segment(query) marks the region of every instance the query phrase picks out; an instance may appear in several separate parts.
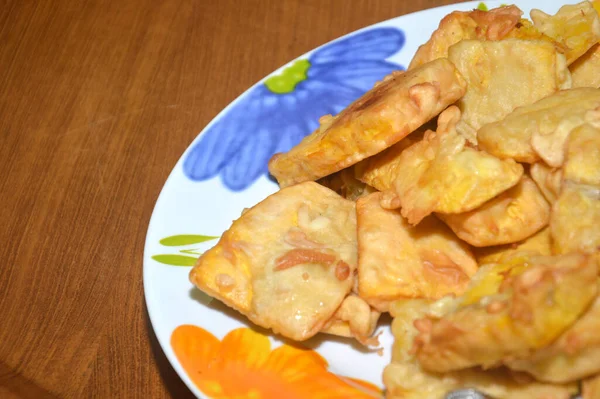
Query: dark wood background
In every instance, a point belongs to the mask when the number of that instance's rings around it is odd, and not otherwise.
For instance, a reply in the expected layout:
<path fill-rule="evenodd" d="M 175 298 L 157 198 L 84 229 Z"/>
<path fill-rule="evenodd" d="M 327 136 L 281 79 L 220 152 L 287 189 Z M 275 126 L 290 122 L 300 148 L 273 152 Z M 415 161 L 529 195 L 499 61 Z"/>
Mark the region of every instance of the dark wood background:
<path fill-rule="evenodd" d="M 71 1 L 0 0 L 0 398 L 77 398 L 192 397 L 165 358 L 150 327 L 143 298 L 142 259 L 146 228 L 157 196 L 173 165 L 198 132 L 225 106 L 255 82 L 283 64 L 324 42 L 373 23 L 422 9 L 455 2 L 451 0 L 175 0 Z"/>

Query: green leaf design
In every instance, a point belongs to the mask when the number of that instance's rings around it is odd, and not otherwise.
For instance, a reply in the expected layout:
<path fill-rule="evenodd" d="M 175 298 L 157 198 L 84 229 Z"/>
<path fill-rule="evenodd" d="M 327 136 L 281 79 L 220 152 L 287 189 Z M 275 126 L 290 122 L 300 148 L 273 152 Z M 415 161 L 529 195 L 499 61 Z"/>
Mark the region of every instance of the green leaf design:
<path fill-rule="evenodd" d="M 486 4 L 482 2 L 480 2 L 477 7 L 477 9 L 484 11 L 488 11 L 488 8 Z"/>
<path fill-rule="evenodd" d="M 281 74 L 269 77 L 264 83 L 267 88 L 272 92 L 278 94 L 284 94 L 293 92 L 297 84 L 307 79 L 308 77 L 307 72 L 311 66 L 310 62 L 307 59 L 295 61 L 291 66 L 284 69 Z"/>
<path fill-rule="evenodd" d="M 213 240 L 218 238 L 218 236 L 194 235 L 175 235 L 164 238 L 159 241 L 161 245 L 168 246 L 180 246 L 201 243 L 207 241 Z"/>
<path fill-rule="evenodd" d="M 159 255 L 155 255 L 151 258 L 163 264 L 174 266 L 194 266 L 197 260 L 196 257 L 187 256 L 174 254 L 163 254 Z"/>

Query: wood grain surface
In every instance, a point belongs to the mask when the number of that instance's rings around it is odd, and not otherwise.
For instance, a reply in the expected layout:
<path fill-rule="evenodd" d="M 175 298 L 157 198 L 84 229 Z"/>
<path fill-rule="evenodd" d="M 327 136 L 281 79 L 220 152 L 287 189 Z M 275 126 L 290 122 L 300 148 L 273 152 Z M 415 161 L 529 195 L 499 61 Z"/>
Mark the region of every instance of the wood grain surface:
<path fill-rule="evenodd" d="M 33 398 L 187 398 L 192 396 L 167 362 L 150 327 L 143 299 L 142 260 L 146 229 L 157 196 L 173 165 L 197 134 L 222 108 L 262 77 L 288 61 L 332 39 L 372 23 L 422 9 L 455 2 L 451 0 L 175 0 L 71 1 L 0 0 L 0 397 Z"/>

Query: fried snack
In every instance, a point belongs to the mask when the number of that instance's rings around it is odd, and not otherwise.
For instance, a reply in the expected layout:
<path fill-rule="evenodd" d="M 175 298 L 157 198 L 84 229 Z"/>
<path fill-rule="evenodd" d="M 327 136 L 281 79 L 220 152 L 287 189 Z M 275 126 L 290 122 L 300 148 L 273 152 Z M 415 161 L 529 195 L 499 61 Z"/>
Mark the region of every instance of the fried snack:
<path fill-rule="evenodd" d="M 456 132 L 456 124 L 460 117 L 460 112 L 457 107 L 451 106 L 439 116 L 437 132 L 427 131 L 423 139 L 401 152 L 395 168 L 399 172 L 394 176 L 392 187 L 382 198 L 382 206 L 388 209 L 401 208 L 402 215 L 413 225 L 417 224 L 425 217 L 433 212 L 452 214 L 465 212 L 475 209 L 487 201 L 518 183 L 523 173 L 523 167 L 512 160 L 501 160 L 488 154 L 466 146 L 466 140 Z"/>
<path fill-rule="evenodd" d="M 572 129 L 594 118 L 594 114 L 587 112 L 600 106 L 600 90 L 591 88 L 580 88 L 560 91 L 529 105 L 517 108 L 502 120 L 483 126 L 477 134 L 479 148 L 501 158 L 511 158 L 521 162 L 531 163 L 538 162 L 541 158 L 549 165 L 553 167 L 560 167 L 564 161 L 564 147 L 569 134 Z"/>
<path fill-rule="evenodd" d="M 594 185 L 600 188 L 600 125 L 595 127 L 587 123 L 576 128 L 570 133 L 567 148 L 566 161 L 564 167 L 563 179 L 589 185 Z M 600 113 L 600 107 L 597 112 Z"/>
<path fill-rule="evenodd" d="M 554 342 L 548 346 L 538 350 L 523 359 L 516 359 L 505 362 L 510 368 L 529 373 L 539 380 L 548 382 L 561 383 L 577 381 L 600 372 L 600 321 L 600 299 L 598 295 L 590 308 L 568 329 Z"/>
<path fill-rule="evenodd" d="M 523 176 L 520 182 L 515 186 L 471 211 L 459 214 L 438 215 L 454 232 L 458 237 L 470 244 L 477 247 L 491 246 L 518 242 L 534 234 L 548 224 L 550 216 L 550 206 L 534 182 L 528 176 Z"/>
<path fill-rule="evenodd" d="M 600 130 L 597 125 L 584 124 L 572 130 L 569 137 L 566 154 L 566 161 L 563 167 L 563 180 L 561 192 L 553 206 L 550 225 L 553 242 L 553 251 L 560 254 L 575 251 L 594 253 L 600 246 L 600 190 Z"/>
<path fill-rule="evenodd" d="M 307 182 L 278 191 L 242 214 L 222 236 L 217 245 L 201 256 L 190 274 L 190 280 L 200 289 L 243 314 L 256 324 L 297 341 L 302 341 L 316 334 L 335 313 L 352 288 L 354 271 L 356 267 L 356 224 L 354 203 L 340 197 L 332 191 L 314 182 Z"/>
<path fill-rule="evenodd" d="M 554 45 L 555 48 L 559 53 L 564 54 L 567 49 L 560 43 L 548 36 L 543 33 L 536 28 L 532 22 L 525 18 L 521 18 L 514 28 L 505 36 L 506 39 L 511 38 L 527 40 L 539 40 L 546 41 Z"/>
<path fill-rule="evenodd" d="M 396 144 L 380 153 L 366 159 L 355 165 L 355 177 L 369 186 L 371 186 L 380 191 L 387 191 L 392 189 L 395 177 L 402 173 L 399 155 L 406 149 L 419 141 L 423 138 L 425 132 L 418 131 L 412 133 Z"/>
<path fill-rule="evenodd" d="M 411 297 L 436 299 L 448 294 L 460 294 L 465 290 L 472 275 L 477 271 L 477 265 L 467 245 L 459 240 L 445 225 L 433 216 L 426 218 L 416 227 L 411 227 L 398 211 L 385 209 L 380 206 L 381 193 L 375 193 L 359 199 L 357 205 L 358 247 L 359 251 L 358 268 L 358 294 L 372 306 L 382 312 L 388 311 L 390 302 L 402 297 Z"/>
<path fill-rule="evenodd" d="M 390 312 L 393 318 L 392 329 L 394 340 L 392 351 L 392 361 L 384 370 L 383 379 L 388 399 L 420 399 L 424 398 L 431 399 L 444 398 L 448 392 L 459 387 L 458 383 L 454 380 L 450 374 L 440 375 L 424 371 L 416 361 L 412 351 L 413 341 L 419 332 L 415 326 L 415 321 L 424 317 L 434 315 L 440 317 L 448 311 L 444 308 L 444 304 L 451 302 L 446 298 L 437 302 L 435 306 L 431 306 L 431 302 L 423 299 L 401 299 L 394 302 L 390 308 Z"/>
<path fill-rule="evenodd" d="M 572 77 L 572 83 L 573 87 L 589 87 L 600 88 L 600 44 L 596 44 L 586 53 L 569 66 Z"/>
<path fill-rule="evenodd" d="M 513 111 L 516 107 L 531 104 L 559 90 L 570 87 L 570 76 L 563 55 L 556 52 L 555 47 L 547 41 L 536 41 L 516 39 L 507 39 L 500 41 L 487 41 L 465 40 L 450 47 L 448 57 L 456 66 L 469 85 L 467 91 L 457 104 L 463 113 L 461 121 L 457 126 L 457 131 L 472 143 L 477 145 L 477 130 L 486 124 L 499 121 Z"/>
<path fill-rule="evenodd" d="M 573 324 L 582 315 L 597 296 L 597 278 L 598 268 L 594 257 L 578 254 L 573 254 L 551 257 L 523 255 L 516 255 L 502 263 L 482 266 L 473 278 L 457 309 L 440 318 L 425 318 L 419 320 L 420 334 L 415 340 L 415 346 L 421 366 L 430 371 L 443 372 L 481 366 L 485 369 L 497 366 L 510 359 L 526 357 L 531 351 L 548 345 Z"/>
<path fill-rule="evenodd" d="M 390 310 L 394 318 L 392 325 L 392 331 L 395 338 L 392 354 L 392 361 L 384 370 L 383 378 L 387 393 L 386 399 L 445 399 L 448 392 L 459 389 L 471 388 L 497 399 L 567 399 L 578 390 L 576 384 L 559 385 L 536 382 L 523 373 L 511 372 L 505 369 L 486 371 L 479 369 L 472 369 L 440 374 L 425 371 L 417 362 L 411 349 L 413 340 L 418 333 L 418 328 L 424 327 L 414 320 L 426 317 L 440 317 L 446 312 L 449 300 L 445 298 L 431 305 L 426 300 L 412 299 L 400 300 L 394 303 Z"/>
<path fill-rule="evenodd" d="M 567 64 L 571 64 L 590 49 L 594 45 L 600 41 L 600 19 L 591 2 L 586 0 L 574 5 L 566 5 L 560 8 L 556 14 L 551 16 L 538 9 L 532 9 L 530 16 L 536 28 L 541 32 L 562 44 L 566 50 L 565 52 Z"/>
<path fill-rule="evenodd" d="M 566 154 L 566 159 L 563 169 L 563 180 L 561 192 L 553 206 L 550 225 L 553 242 L 553 251 L 560 254 L 575 251 L 594 253 L 600 246 L 600 228 L 598 228 L 600 221 L 600 158 L 600 127 L 597 122 L 597 115 L 593 119 L 588 118 L 593 124 L 586 123 L 572 130 L 569 136 Z M 600 110 L 594 111 L 588 111 L 586 115 L 597 114 Z"/>
<path fill-rule="evenodd" d="M 553 167 L 560 167 L 564 163 L 565 155 L 565 148 L 570 133 L 576 128 L 585 123 L 589 124 L 594 127 L 600 128 L 600 89 L 585 88 L 575 89 L 582 96 L 573 109 L 567 114 L 555 125 L 556 119 L 552 120 L 547 123 L 547 129 L 541 129 L 533 132 L 531 139 L 532 147 L 547 164 Z"/>
<path fill-rule="evenodd" d="M 455 11 L 447 15 L 441 20 L 438 28 L 427 42 L 419 47 L 409 66 L 409 70 L 439 58 L 448 58 L 448 48 L 462 40 L 472 39 L 499 40 L 506 36 L 518 23 L 523 12 L 517 7 L 512 5 L 505 7 L 500 7 L 488 11 L 476 10 L 465 12 Z"/>
<path fill-rule="evenodd" d="M 569 253 L 574 251 L 592 253 L 596 251 L 600 246 L 600 187 L 583 185 L 568 181 L 563 184 L 561 194 L 553 205 L 550 223 L 551 232 L 553 240 L 553 252 L 559 254 Z"/>
<path fill-rule="evenodd" d="M 541 161 L 533 164 L 530 168 L 530 173 L 532 178 L 542 192 L 544 196 L 550 203 L 554 203 L 559 195 L 562 182 L 563 174 L 562 168 L 557 169 L 550 167 Z"/>
<path fill-rule="evenodd" d="M 346 297 L 332 318 L 326 323 L 321 332 L 344 337 L 351 337 L 356 339 L 365 345 L 376 344 L 376 339 L 369 338 L 374 332 L 381 313 L 371 308 L 363 299 L 358 296 L 352 294 Z"/>
<path fill-rule="evenodd" d="M 508 259 L 520 253 L 530 253 L 535 255 L 552 256 L 552 249 L 550 227 L 546 227 L 518 244 L 514 244 L 477 248 L 473 248 L 473 252 L 476 258 L 478 264 L 501 263 L 503 259 Z"/>
<path fill-rule="evenodd" d="M 269 162 L 269 170 L 282 187 L 309 180 L 315 180 L 350 166 L 391 146 L 434 117 L 464 94 L 466 89 L 466 83 L 451 62 L 446 59 L 439 59 L 407 72 L 394 72 L 368 92 L 334 117 L 329 116 L 321 118 L 321 126 L 288 152 L 275 154 Z"/>
<path fill-rule="evenodd" d="M 600 399 L 600 374 L 589 378 L 583 381 L 582 386 L 582 399 Z"/>
<path fill-rule="evenodd" d="M 317 181 L 320 184 L 334 191 L 341 196 L 349 200 L 354 201 L 363 196 L 376 191 L 373 187 L 369 186 L 356 178 L 355 175 L 354 166 L 347 168 L 328 176 L 324 177 Z"/>

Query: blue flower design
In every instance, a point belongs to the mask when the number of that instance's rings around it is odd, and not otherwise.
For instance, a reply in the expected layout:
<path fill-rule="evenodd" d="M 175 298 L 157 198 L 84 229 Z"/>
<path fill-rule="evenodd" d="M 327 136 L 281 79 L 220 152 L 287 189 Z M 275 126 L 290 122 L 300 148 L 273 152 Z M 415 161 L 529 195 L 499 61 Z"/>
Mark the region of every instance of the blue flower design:
<path fill-rule="evenodd" d="M 400 50 L 405 42 L 404 32 L 395 28 L 383 27 L 364 31 L 324 46 L 315 51 L 305 60 L 300 60 L 284 70 L 282 75 L 270 78 L 250 90 L 224 115 L 206 130 L 184 159 L 183 169 L 186 176 L 195 181 L 203 181 L 219 175 L 225 186 L 234 191 L 244 190 L 262 175 L 268 173 L 267 164 L 274 153 L 287 151 L 318 127 L 318 119 L 325 114 L 336 114 L 371 88 L 376 82 L 395 70 L 404 70 L 402 66 L 385 60 Z"/>

